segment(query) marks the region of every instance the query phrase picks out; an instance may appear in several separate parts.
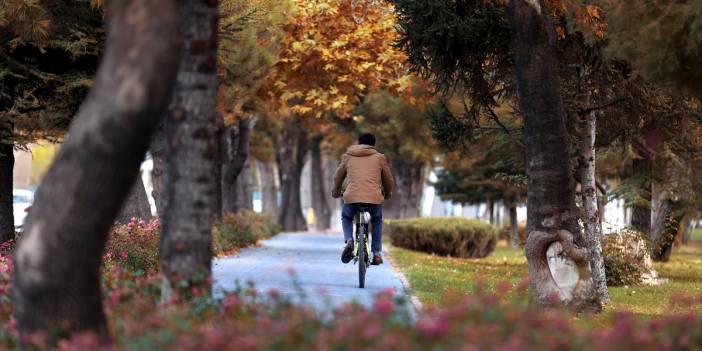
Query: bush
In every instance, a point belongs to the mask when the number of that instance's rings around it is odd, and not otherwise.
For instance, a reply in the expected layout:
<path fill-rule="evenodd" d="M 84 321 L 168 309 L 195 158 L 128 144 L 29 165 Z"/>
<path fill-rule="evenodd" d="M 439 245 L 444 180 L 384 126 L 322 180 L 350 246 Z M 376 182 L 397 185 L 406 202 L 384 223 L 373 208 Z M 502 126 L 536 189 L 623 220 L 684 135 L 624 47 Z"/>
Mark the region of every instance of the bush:
<path fill-rule="evenodd" d="M 263 214 L 258 214 L 250 211 L 239 213 L 230 213 L 223 216 L 220 222 L 215 225 L 213 229 L 213 241 L 215 254 L 220 255 L 228 254 L 237 249 L 251 245 L 256 244 L 258 240 L 266 239 L 271 237 L 279 232 L 279 228 L 277 224 L 270 216 Z"/>
<path fill-rule="evenodd" d="M 133 218 L 128 224 L 115 226 L 110 233 L 103 258 L 104 268 L 116 265 L 132 272 L 147 272 L 158 268 L 158 259 L 160 236 L 160 219 L 153 219 L 147 222 Z M 230 254 L 233 250 L 255 244 L 258 240 L 268 238 L 279 232 L 277 223 L 268 216 L 251 212 L 234 214 L 227 214 L 213 228 L 213 248 L 215 255 Z"/>
<path fill-rule="evenodd" d="M 499 232 L 497 227 L 481 221 L 458 217 L 437 218 L 430 217 L 388 221 L 385 228 L 391 239 L 392 244 L 404 248 L 442 255 L 458 257 L 481 258 L 488 256 L 495 248 Z"/>
<path fill-rule="evenodd" d="M 108 239 L 103 257 L 103 262 L 104 266 L 117 265 L 134 272 L 145 272 L 158 268 L 158 262 L 160 223 L 159 219 L 152 219 L 147 223 L 143 220 L 138 220 L 133 217 L 128 224 L 115 226 L 112 230 Z"/>
<path fill-rule="evenodd" d="M 607 285 L 611 286 L 636 285 L 646 282 L 656 278 L 656 274 L 652 266 L 648 241 L 641 233 L 628 229 L 624 229 L 619 234 L 607 235 L 603 236 L 602 245 Z"/>

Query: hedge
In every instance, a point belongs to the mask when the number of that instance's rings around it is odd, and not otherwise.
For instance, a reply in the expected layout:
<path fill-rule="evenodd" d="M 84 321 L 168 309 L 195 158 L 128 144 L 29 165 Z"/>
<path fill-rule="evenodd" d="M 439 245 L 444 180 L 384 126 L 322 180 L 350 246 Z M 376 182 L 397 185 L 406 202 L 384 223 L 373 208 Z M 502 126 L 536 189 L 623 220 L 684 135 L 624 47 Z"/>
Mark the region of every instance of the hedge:
<path fill-rule="evenodd" d="M 414 250 L 448 256 L 471 258 L 482 258 L 488 256 L 495 248 L 499 233 L 499 228 L 484 222 L 460 217 L 427 217 L 402 220 L 391 220 L 386 222 L 385 232 L 390 236 L 393 245 Z"/>

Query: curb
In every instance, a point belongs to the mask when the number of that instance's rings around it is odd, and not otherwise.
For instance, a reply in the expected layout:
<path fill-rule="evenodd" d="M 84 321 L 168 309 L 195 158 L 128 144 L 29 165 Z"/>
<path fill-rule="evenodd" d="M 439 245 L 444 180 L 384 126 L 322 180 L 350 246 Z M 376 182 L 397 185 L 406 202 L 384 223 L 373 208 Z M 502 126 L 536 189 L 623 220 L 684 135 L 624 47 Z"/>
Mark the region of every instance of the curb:
<path fill-rule="evenodd" d="M 423 305 L 419 299 L 416 295 L 412 293 L 411 286 L 408 279 L 395 263 L 390 252 L 388 249 L 384 249 L 387 262 L 389 262 L 395 273 L 402 284 L 404 289 L 405 294 L 409 297 L 409 301 L 413 311 L 412 311 L 411 315 L 416 322 L 418 314 L 423 310 Z"/>

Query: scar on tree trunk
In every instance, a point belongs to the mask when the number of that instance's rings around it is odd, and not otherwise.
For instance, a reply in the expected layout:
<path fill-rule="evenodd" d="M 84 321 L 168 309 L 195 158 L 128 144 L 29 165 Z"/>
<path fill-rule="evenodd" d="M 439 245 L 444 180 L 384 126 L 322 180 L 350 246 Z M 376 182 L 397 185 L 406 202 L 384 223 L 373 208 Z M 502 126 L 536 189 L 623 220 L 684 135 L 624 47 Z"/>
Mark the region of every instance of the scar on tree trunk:
<path fill-rule="evenodd" d="M 565 124 L 565 112 L 561 98 L 556 55 L 554 30 L 547 10 L 542 0 L 511 0 L 508 6 L 508 15 L 512 30 L 519 104 L 524 120 L 524 135 L 528 182 L 527 200 L 528 232 L 525 251 L 529 266 L 532 300 L 536 305 L 549 306 L 552 302 L 549 297 L 555 294 L 560 302 L 578 311 L 601 311 L 601 303 L 597 297 L 589 273 L 589 262 L 578 220 Z M 558 286 L 550 270 L 546 254 L 552 244 L 558 252 L 557 257 L 566 258 L 565 263 L 576 267 L 578 276 L 574 289 L 568 293 L 565 287 Z"/>
<path fill-rule="evenodd" d="M 181 40 L 180 11 L 177 1 L 132 0 L 106 2 L 108 26 L 107 46 L 93 84 L 75 119 L 59 152 L 39 187 L 25 230 L 14 257 L 14 314 L 21 337 L 58 332 L 67 333 L 87 329 L 105 337 L 107 329 L 100 288 L 100 263 L 107 235 L 137 175 L 151 136 L 162 116 L 172 89 L 179 61 Z"/>

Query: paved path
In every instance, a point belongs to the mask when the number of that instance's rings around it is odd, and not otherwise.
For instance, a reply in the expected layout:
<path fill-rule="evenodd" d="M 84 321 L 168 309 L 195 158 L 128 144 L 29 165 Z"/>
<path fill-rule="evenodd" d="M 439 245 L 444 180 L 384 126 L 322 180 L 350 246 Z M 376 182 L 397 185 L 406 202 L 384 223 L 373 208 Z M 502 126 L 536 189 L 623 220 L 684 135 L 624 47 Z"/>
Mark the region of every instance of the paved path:
<path fill-rule="evenodd" d="M 275 289 L 299 302 L 301 289 L 305 294 L 308 303 L 321 310 L 338 306 L 351 300 L 369 306 L 372 302 L 374 295 L 388 288 L 394 289 L 396 294 L 405 294 L 406 292 L 400 276 L 387 261 L 382 266 L 371 266 L 367 271 L 365 289 L 358 289 L 358 267 L 352 263 L 341 264 L 340 255 L 343 245 L 342 233 L 284 233 L 262 242 L 260 247 L 245 249 L 232 256 L 215 260 L 213 270 L 215 294 L 234 289 L 239 285 L 244 286 L 249 282 L 254 283 L 257 290 L 264 291 Z"/>

